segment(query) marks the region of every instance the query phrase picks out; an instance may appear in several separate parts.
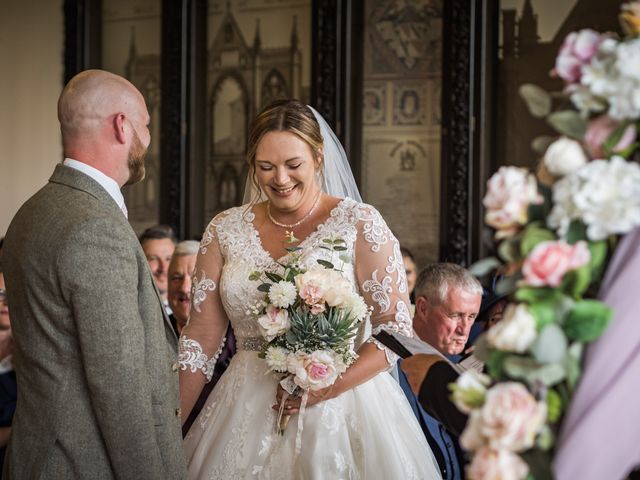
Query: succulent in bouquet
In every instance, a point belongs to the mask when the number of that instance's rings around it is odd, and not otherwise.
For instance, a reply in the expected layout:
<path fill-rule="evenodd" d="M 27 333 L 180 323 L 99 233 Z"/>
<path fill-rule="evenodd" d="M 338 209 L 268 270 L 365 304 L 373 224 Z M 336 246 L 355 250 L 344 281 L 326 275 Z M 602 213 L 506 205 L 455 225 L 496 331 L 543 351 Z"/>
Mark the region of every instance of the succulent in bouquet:
<path fill-rule="evenodd" d="M 343 253 L 346 249 L 344 240 L 337 238 L 323 239 L 321 248 L 329 251 L 331 260 L 318 259 L 317 264 L 307 268 L 300 267 L 297 253 L 298 247 L 287 247 L 291 254 L 287 263 L 280 263 L 277 271 L 253 272 L 249 278 L 254 281 L 262 280 L 257 289 L 265 294 L 264 299 L 254 306 L 252 313 L 256 315 L 265 343 L 259 355 L 266 360 L 269 369 L 282 375 L 281 384 L 288 394 L 302 396 L 301 417 L 304 409 L 308 392 L 330 387 L 357 357 L 352 344 L 360 322 L 369 318 L 371 310 L 343 273 L 344 265 L 351 259 Z M 277 427 L 282 434 L 290 417 L 283 414 L 281 406 Z"/>
<path fill-rule="evenodd" d="M 465 372 L 452 387 L 454 403 L 470 417 L 461 438 L 461 446 L 473 455 L 467 472 L 469 479 L 502 478 L 551 478 L 550 468 L 556 434 L 580 378 L 584 347 L 601 336 L 612 317 L 612 309 L 594 298 L 619 237 L 640 225 L 640 167 L 637 162 L 640 110 L 640 1 L 623 5 L 620 17 L 626 36 L 621 38 L 587 29 L 567 35 L 556 60 L 554 73 L 565 82 L 561 95 L 553 95 L 534 85 L 522 85 L 520 92 L 532 115 L 545 119 L 560 135 L 535 139 L 532 146 L 544 156 L 535 174 L 523 168 L 504 166 L 489 179 L 484 203 L 486 224 L 495 230 L 496 256 L 479 261 L 471 268 L 478 276 L 497 272 L 502 278 L 496 288 L 510 299 L 502 320 L 479 339 L 474 353 L 487 364 L 485 373 Z M 562 100 L 554 110 L 554 96 Z"/>

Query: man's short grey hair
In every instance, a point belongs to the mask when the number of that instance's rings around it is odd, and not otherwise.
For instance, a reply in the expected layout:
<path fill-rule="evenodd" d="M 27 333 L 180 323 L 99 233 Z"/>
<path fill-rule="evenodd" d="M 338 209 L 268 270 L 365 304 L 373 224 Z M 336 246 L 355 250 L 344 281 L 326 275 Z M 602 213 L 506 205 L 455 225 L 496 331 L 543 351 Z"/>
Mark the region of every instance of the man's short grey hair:
<path fill-rule="evenodd" d="M 421 270 L 416 281 L 415 289 L 414 289 L 416 297 L 423 296 L 427 298 L 429 302 L 435 305 L 439 305 L 444 302 L 450 288 L 460 289 L 470 294 L 482 295 L 483 291 L 481 284 L 468 270 L 456 264 L 443 262 L 430 264 Z"/>
<path fill-rule="evenodd" d="M 199 248 L 199 242 L 192 240 L 187 240 L 178 243 L 173 253 L 173 256 L 178 256 L 197 255 Z"/>

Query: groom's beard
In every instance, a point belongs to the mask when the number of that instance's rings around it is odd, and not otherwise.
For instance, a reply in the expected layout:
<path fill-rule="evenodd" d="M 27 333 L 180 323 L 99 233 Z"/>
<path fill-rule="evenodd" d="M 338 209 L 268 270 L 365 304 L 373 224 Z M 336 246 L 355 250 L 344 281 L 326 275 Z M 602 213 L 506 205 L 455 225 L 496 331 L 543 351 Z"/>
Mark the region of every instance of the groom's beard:
<path fill-rule="evenodd" d="M 139 182 L 145 178 L 145 169 L 144 160 L 147 150 L 143 145 L 135 129 L 133 133 L 134 134 L 128 157 L 128 161 L 129 177 L 125 185 L 131 185 Z"/>

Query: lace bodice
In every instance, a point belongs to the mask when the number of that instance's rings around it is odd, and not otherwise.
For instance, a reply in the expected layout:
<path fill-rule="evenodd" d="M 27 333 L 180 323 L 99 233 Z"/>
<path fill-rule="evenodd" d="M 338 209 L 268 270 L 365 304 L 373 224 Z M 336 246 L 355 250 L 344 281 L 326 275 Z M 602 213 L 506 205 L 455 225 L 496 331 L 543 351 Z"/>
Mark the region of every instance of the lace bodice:
<path fill-rule="evenodd" d="M 244 350 L 257 350 L 263 342 L 255 314 L 250 311 L 265 296 L 257 289 L 259 282 L 248 279 L 253 271 L 270 271 L 279 272 L 290 253 L 275 260 L 263 247 L 258 233 L 253 224 L 254 214 L 244 206 L 230 209 L 215 217 L 208 226 L 202 241 L 195 271 L 191 317 L 183 335 L 196 340 L 208 356 L 216 351 L 229 320 L 234 330 L 238 348 Z M 320 248 L 325 239 L 343 239 L 347 250 L 340 253 L 351 260 L 343 265 L 343 275 L 354 284 L 367 303 L 373 307 L 370 325 L 362 325 L 355 344 L 356 348 L 373 333 L 383 328 L 411 336 L 411 322 L 405 272 L 398 242 L 378 212 L 371 206 L 346 198 L 333 209 L 328 219 L 317 227 L 315 231 L 299 244 L 298 263 L 307 268 L 316 265 L 319 258 L 336 263 L 336 252 Z"/>

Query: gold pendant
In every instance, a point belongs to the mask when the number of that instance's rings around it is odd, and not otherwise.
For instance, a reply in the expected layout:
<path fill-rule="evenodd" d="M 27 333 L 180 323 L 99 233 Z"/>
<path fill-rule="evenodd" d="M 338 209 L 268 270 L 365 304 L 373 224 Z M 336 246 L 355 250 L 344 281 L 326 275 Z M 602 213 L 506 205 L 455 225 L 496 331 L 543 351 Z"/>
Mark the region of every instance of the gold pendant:
<path fill-rule="evenodd" d="M 291 231 L 285 231 L 285 242 L 288 243 L 295 243 L 299 242 L 299 239 L 296 238 L 294 234 L 293 230 Z"/>

